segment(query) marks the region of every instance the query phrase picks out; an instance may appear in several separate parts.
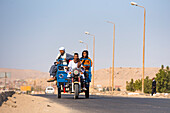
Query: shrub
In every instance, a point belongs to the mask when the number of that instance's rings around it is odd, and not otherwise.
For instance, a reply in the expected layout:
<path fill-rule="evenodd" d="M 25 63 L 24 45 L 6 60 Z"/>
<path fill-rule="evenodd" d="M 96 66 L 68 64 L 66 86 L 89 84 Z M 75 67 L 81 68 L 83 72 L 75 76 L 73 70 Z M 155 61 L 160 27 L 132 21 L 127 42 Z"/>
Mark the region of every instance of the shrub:
<path fill-rule="evenodd" d="M 126 90 L 129 91 L 133 91 L 131 92 L 137 91 L 141 91 L 142 89 L 142 79 L 139 79 L 134 82 L 133 83 L 133 79 L 132 78 L 129 84 L 127 80 L 126 85 Z M 149 79 L 148 75 L 144 80 L 144 92 L 147 93 L 151 93 L 152 89 L 151 90 L 152 86 L 152 81 L 153 80 Z"/>
<path fill-rule="evenodd" d="M 144 80 L 144 93 L 151 93 L 152 91 L 152 79 L 149 79 L 148 75 Z"/>
<path fill-rule="evenodd" d="M 131 91 L 134 92 L 135 90 L 135 86 L 134 88 L 135 84 L 133 83 L 133 79 L 132 78 L 129 84 L 127 80 L 126 85 L 127 83 L 126 87 L 127 91 Z"/>
<path fill-rule="evenodd" d="M 156 79 L 155 77 L 157 83 L 156 86 L 158 92 L 163 93 L 170 93 L 170 73 L 169 66 L 165 67 L 167 68 L 165 70 L 163 65 L 162 65 L 160 70 L 159 71 L 156 75 Z"/>

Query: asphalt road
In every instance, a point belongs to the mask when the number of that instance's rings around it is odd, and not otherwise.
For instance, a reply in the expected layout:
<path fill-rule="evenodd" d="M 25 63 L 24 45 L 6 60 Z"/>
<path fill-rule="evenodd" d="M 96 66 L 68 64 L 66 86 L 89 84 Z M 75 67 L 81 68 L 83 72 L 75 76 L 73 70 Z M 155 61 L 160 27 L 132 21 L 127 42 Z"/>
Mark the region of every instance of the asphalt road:
<path fill-rule="evenodd" d="M 69 108 L 72 109 L 78 110 L 83 113 L 170 113 L 170 99 L 166 99 L 150 98 L 134 98 L 120 97 L 102 96 L 91 95 L 89 99 L 85 99 L 84 96 L 84 95 L 79 96 L 79 99 L 74 100 L 73 95 L 65 94 L 63 94 L 60 100 L 59 98 L 58 100 L 57 95 L 33 95 L 35 96 L 39 96 L 47 98 L 51 100 L 52 101 L 67 107 L 71 107 Z"/>

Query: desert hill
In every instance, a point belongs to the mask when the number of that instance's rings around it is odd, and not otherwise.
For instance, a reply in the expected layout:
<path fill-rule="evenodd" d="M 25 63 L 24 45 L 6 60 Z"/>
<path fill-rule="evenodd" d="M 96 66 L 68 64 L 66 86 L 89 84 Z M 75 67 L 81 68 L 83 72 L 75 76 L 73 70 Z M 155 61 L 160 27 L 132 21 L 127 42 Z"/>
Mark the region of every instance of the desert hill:
<path fill-rule="evenodd" d="M 142 77 L 142 68 L 138 68 L 126 67 L 118 67 L 120 68 L 115 68 L 114 72 L 115 80 L 115 87 L 119 87 L 123 90 L 127 89 L 126 88 L 126 81 L 130 81 L 132 77 L 134 80 L 141 79 Z M 111 69 L 100 69 L 102 70 L 97 70 L 95 73 L 95 85 L 110 86 L 111 86 L 111 81 L 110 83 L 111 77 Z M 158 72 L 160 68 L 145 68 L 145 77 L 148 76 L 150 77 L 148 78 L 152 78 L 155 77 Z"/>
<path fill-rule="evenodd" d="M 19 69 L 12 69 L 4 68 L 0 68 L 0 72 L 11 72 L 11 76 L 10 80 L 19 79 L 28 79 L 28 78 L 32 79 L 41 78 L 45 78 L 49 77 L 49 74 L 46 72 L 42 72 L 34 70 Z"/>

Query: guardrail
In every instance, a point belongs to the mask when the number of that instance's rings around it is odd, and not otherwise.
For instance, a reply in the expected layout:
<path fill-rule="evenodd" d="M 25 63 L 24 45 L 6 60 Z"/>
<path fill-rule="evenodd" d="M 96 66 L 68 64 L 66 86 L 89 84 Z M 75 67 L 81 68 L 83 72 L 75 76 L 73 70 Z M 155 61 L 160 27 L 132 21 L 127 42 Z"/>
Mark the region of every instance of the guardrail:
<path fill-rule="evenodd" d="M 8 97 L 12 97 L 13 93 L 14 94 L 16 93 L 13 91 L 4 91 L 0 92 L 0 106 L 1 106 L 3 102 L 8 100 Z"/>

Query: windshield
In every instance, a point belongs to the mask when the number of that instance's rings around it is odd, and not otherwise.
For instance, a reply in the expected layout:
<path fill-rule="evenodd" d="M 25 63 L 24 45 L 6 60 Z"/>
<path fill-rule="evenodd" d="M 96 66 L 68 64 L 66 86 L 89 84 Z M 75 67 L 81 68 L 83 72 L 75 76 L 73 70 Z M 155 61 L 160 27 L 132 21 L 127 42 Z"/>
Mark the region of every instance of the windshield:
<path fill-rule="evenodd" d="M 53 88 L 47 88 L 47 90 L 53 90 Z"/>

